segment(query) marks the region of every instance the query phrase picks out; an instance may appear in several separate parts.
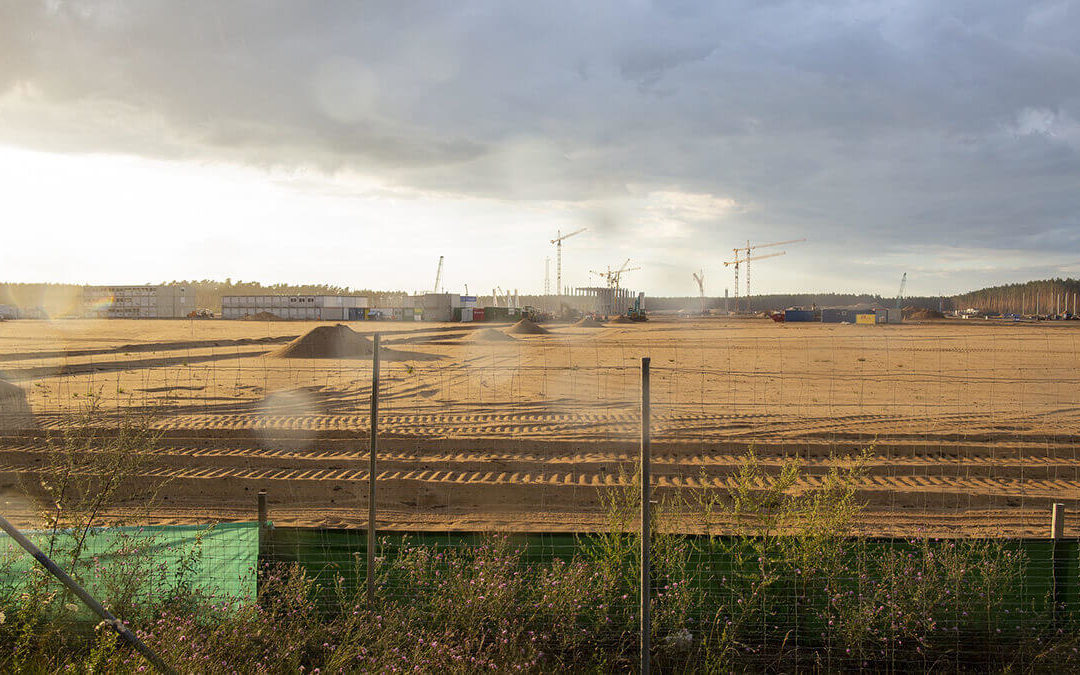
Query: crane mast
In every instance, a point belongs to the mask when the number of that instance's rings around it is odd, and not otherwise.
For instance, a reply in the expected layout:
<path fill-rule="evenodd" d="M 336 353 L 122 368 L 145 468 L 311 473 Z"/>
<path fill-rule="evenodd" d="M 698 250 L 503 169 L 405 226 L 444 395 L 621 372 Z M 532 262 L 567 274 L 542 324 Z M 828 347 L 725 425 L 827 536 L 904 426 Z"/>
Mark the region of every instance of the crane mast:
<path fill-rule="evenodd" d="M 440 255 L 439 258 L 433 293 L 438 293 L 439 291 L 443 269 L 444 261 L 444 256 Z"/>
<path fill-rule="evenodd" d="M 556 245 L 557 250 L 556 273 L 556 295 L 561 297 L 562 293 L 561 279 L 562 259 L 562 241 L 585 231 L 588 228 L 582 228 L 566 235 L 561 235 L 561 230 L 557 230 L 557 237 L 549 242 Z"/>

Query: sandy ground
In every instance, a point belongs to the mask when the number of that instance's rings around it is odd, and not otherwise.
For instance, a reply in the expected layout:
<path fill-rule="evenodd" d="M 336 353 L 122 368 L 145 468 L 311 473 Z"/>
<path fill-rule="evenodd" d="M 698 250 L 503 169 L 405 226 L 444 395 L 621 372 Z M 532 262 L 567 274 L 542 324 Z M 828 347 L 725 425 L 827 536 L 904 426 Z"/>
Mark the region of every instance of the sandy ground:
<path fill-rule="evenodd" d="M 378 472 L 380 525 L 401 529 L 582 530 L 601 524 L 600 492 L 617 485 L 638 456 L 640 357 L 652 357 L 654 477 L 660 494 L 673 497 L 726 489 L 750 446 L 772 470 L 786 457 L 799 457 L 806 469 L 799 490 L 819 485 L 824 473 L 869 447 L 871 454 L 858 494 L 867 504 L 865 531 L 878 533 L 1045 535 L 1052 502 L 1080 509 L 1080 323 L 1030 324 L 943 322 L 889 326 L 782 324 L 750 319 L 670 320 L 592 328 L 552 325 L 550 335 L 516 336 L 507 343 L 475 340 L 469 324 L 352 323 L 358 333 L 379 332 L 396 357 L 382 364 Z M 0 504 L 17 519 L 32 523 L 32 506 L 20 492 L 47 460 L 43 431 L 62 425 L 92 394 L 106 414 L 140 412 L 152 415 L 164 436 L 137 480 L 168 480 L 151 520 L 162 523 L 253 519 L 256 491 L 268 489 L 272 519 L 281 524 L 360 525 L 365 517 L 371 366 L 367 359 L 284 359 L 271 353 L 318 324 L 301 322 L 72 320 L 0 322 L 0 376 L 26 390 L 39 432 L 4 432 L 0 440 Z"/>

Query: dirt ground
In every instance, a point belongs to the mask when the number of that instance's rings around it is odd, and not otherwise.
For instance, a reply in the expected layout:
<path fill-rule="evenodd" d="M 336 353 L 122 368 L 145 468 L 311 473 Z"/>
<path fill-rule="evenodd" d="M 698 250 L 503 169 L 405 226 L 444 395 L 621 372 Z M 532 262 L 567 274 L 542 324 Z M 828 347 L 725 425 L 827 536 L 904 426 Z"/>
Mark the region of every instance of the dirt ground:
<path fill-rule="evenodd" d="M 504 327 L 492 324 L 350 323 L 362 335 L 377 331 L 392 357 L 381 365 L 378 473 L 379 527 L 398 529 L 559 531 L 591 529 L 601 524 L 600 491 L 622 482 L 638 456 L 640 357 L 651 356 L 653 473 L 661 496 L 725 489 L 750 447 L 774 471 L 785 458 L 799 457 L 805 470 L 799 489 L 820 485 L 822 475 L 868 448 L 867 472 L 859 481 L 859 498 L 866 502 L 865 530 L 877 534 L 934 534 L 1046 535 L 1052 502 L 1080 509 L 1080 322 L 1031 324 L 944 321 L 885 326 L 773 323 L 765 319 L 659 319 L 597 328 L 553 324 L 549 335 L 514 335 L 509 340 L 473 339 L 473 330 Z M 151 520 L 159 523 L 254 520 L 255 492 L 267 489 L 275 523 L 359 526 L 365 519 L 371 359 L 284 358 L 275 354 L 288 342 L 320 324 L 303 322 L 70 320 L 0 322 L 0 377 L 25 390 L 38 430 L 0 431 L 0 507 L 15 520 L 32 525 L 34 508 L 22 490 L 47 463 L 45 434 L 95 399 L 104 415 L 136 412 L 151 415 L 163 438 L 136 480 L 167 480 Z M 1080 535 L 1080 526 L 1070 518 L 1066 530 Z"/>

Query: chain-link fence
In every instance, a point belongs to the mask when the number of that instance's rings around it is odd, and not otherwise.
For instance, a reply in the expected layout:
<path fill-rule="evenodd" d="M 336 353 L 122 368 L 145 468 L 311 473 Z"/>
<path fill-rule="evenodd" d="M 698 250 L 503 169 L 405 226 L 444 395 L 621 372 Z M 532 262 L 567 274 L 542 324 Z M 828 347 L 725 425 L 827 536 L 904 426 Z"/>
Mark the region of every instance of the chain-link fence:
<path fill-rule="evenodd" d="M 1 465 L 8 518 L 37 530 L 106 525 L 165 526 L 256 521 L 257 493 L 265 489 L 269 522 L 256 544 L 260 604 L 277 608 L 301 569 L 310 606 L 338 622 L 334 641 L 293 645 L 306 662 L 362 668 L 629 669 L 639 664 L 641 356 L 651 358 L 651 649 L 658 669 L 1051 667 L 1072 664 L 1079 601 L 1076 529 L 1067 516 L 1056 540 L 1049 539 L 1052 504 L 1076 513 L 1080 474 L 1076 453 L 1080 429 L 1079 346 L 1072 322 L 1008 325 L 960 322 L 872 326 L 704 319 L 604 325 L 556 325 L 520 333 L 503 326 L 381 324 L 375 555 L 376 606 L 369 605 L 366 590 L 372 352 L 369 323 L 319 329 L 293 322 L 60 322 L 38 337 L 6 335 L 0 371 L 26 398 L 6 405 Z M 84 497 L 105 484 L 110 498 L 97 503 Z M 212 576 L 214 555 L 191 568 Z M 57 490 L 81 497 L 58 508 Z M 354 611 L 366 628 L 343 628 Z M 172 641 L 170 658 L 189 657 Z"/>

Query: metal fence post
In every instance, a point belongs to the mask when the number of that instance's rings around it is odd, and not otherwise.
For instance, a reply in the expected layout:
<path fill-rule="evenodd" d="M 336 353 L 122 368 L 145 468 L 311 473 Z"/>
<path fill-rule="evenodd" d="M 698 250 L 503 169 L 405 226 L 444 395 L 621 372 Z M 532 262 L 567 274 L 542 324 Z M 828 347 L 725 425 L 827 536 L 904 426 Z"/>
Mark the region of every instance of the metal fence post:
<path fill-rule="evenodd" d="M 377 444 L 380 354 L 380 335 L 376 332 L 373 337 L 371 409 L 370 416 L 368 503 L 367 541 L 366 560 L 366 583 L 367 597 L 369 606 L 373 606 L 375 601 L 375 584 L 374 569 L 376 538 L 375 531 L 376 509 L 376 464 Z"/>
<path fill-rule="evenodd" d="M 1065 600 L 1065 591 L 1064 586 L 1068 577 L 1068 566 L 1063 546 L 1064 530 L 1065 506 L 1061 503 L 1055 503 L 1052 507 L 1051 530 L 1052 547 L 1051 552 L 1051 570 L 1052 592 L 1054 607 L 1052 612 L 1056 622 L 1062 612 Z"/>
<path fill-rule="evenodd" d="M 77 582 L 58 566 L 6 519 L 0 515 L 0 528 L 10 536 L 66 587 L 71 591 L 118 634 L 126 642 L 138 651 L 160 672 L 169 674 L 176 673 L 161 660 L 159 656 L 143 642 L 121 621 L 109 612 Z"/>
<path fill-rule="evenodd" d="M 265 551 L 268 544 L 266 540 L 266 534 L 268 518 L 266 497 L 267 493 L 265 489 L 260 489 L 257 494 L 257 522 L 258 524 L 257 535 L 256 568 L 256 599 L 261 598 L 263 572 L 262 565 Z"/>
<path fill-rule="evenodd" d="M 651 579 L 650 568 L 650 357 L 642 357 L 641 362 L 641 402 L 642 406 L 640 471 L 641 503 L 640 559 L 641 576 L 640 583 L 640 672 L 645 675 L 649 672 L 651 619 L 650 612 Z"/>

